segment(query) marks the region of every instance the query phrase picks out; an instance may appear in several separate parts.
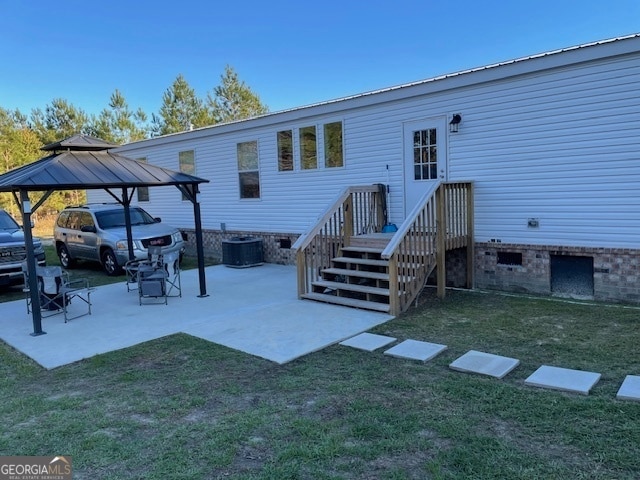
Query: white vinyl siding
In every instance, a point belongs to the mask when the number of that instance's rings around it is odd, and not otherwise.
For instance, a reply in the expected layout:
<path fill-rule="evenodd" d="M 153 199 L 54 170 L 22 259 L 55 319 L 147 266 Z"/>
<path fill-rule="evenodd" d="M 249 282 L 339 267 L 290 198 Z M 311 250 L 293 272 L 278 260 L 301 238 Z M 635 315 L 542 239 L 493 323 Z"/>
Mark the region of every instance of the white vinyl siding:
<path fill-rule="evenodd" d="M 404 219 L 403 168 L 403 123 L 460 113 L 463 119 L 458 133 L 447 133 L 449 181 L 475 181 L 475 213 L 476 241 L 542 245 L 637 248 L 640 230 L 640 98 L 640 53 L 627 55 L 562 66 L 558 56 L 532 60 L 536 64 L 561 65 L 555 69 L 526 72 L 526 62 L 434 82 L 273 115 L 235 125 L 224 126 L 123 146 L 117 152 L 132 157 L 145 156 L 155 165 L 174 169 L 177 152 L 192 149 L 198 152 L 198 175 L 212 181 L 201 186 L 203 228 L 218 229 L 223 222 L 229 230 L 304 233 L 345 186 L 390 183 L 390 221 L 399 224 Z M 298 164 L 284 175 L 278 168 L 277 131 L 292 130 L 295 139 L 300 128 L 315 125 L 321 136 L 323 124 L 335 122 L 338 117 L 343 126 L 344 167 L 303 170 Z M 239 199 L 236 143 L 257 140 L 260 160 L 260 202 L 243 202 Z M 151 192 L 152 201 L 145 208 L 169 223 L 186 227 L 192 225 L 191 205 L 174 201 L 180 198 L 178 190 L 170 186 Z M 587 57 L 581 51 L 558 54 L 564 58 Z M 528 218 L 539 219 L 539 228 L 527 228 Z M 318 137 L 318 159 L 323 159 L 323 141 Z M 499 80 L 500 69 L 516 73 Z M 299 146 L 294 146 L 293 158 L 300 162 Z M 452 87 L 437 91 L 438 82 Z"/>

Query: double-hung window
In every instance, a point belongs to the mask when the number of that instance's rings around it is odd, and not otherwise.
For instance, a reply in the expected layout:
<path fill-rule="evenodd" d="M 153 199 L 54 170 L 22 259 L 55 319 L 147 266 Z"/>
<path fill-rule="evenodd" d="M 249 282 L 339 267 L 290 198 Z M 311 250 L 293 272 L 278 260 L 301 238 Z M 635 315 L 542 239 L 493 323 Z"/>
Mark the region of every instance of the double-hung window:
<path fill-rule="evenodd" d="M 192 150 L 179 152 L 179 168 L 180 172 L 191 175 L 195 175 L 196 171 L 195 164 L 195 157 L 193 149 Z M 189 198 L 182 193 L 182 200 L 189 200 Z"/>
<path fill-rule="evenodd" d="M 258 141 L 249 141 L 237 144 L 237 159 L 239 179 L 240 199 L 260 198 L 259 158 L 258 153 Z"/>
<path fill-rule="evenodd" d="M 149 197 L 149 187 L 143 186 L 139 187 L 137 187 L 137 198 L 138 202 L 148 202 L 150 198 Z M 147 159 L 143 157 L 144 158 L 141 158 L 135 159 L 139 162 L 147 163 Z"/>

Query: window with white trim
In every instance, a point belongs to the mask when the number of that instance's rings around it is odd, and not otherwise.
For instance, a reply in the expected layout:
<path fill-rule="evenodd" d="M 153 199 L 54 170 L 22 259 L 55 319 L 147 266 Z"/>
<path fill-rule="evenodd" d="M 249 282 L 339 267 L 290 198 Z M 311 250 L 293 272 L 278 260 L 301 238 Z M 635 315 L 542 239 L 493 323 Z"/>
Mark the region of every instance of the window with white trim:
<path fill-rule="evenodd" d="M 137 187 L 137 198 L 138 202 L 148 202 L 150 201 L 149 194 L 149 187 L 145 186 L 140 186 L 142 187 Z M 137 158 L 136 160 L 140 162 L 147 163 L 147 161 L 146 157 L 141 157 L 143 158 Z"/>
<path fill-rule="evenodd" d="M 277 132 L 278 167 L 278 171 L 294 171 L 293 142 L 293 134 L 292 130 L 286 130 Z"/>
<path fill-rule="evenodd" d="M 342 122 L 333 122 L 324 124 L 323 134 L 324 136 L 324 150 L 325 168 L 344 167 L 343 148 L 343 137 Z"/>
<path fill-rule="evenodd" d="M 312 126 L 302 127 L 299 129 L 300 159 L 300 166 L 302 170 L 313 169 L 318 169 L 317 154 L 317 142 L 316 125 Z"/>
<path fill-rule="evenodd" d="M 239 181 L 240 199 L 260 198 L 259 158 L 258 153 L 258 142 L 256 141 L 237 143 L 237 158 Z"/>
<path fill-rule="evenodd" d="M 191 175 L 195 175 L 196 171 L 195 164 L 195 155 L 193 149 L 192 150 L 179 152 L 179 168 L 180 172 Z M 189 200 L 189 198 L 182 193 L 182 201 Z"/>

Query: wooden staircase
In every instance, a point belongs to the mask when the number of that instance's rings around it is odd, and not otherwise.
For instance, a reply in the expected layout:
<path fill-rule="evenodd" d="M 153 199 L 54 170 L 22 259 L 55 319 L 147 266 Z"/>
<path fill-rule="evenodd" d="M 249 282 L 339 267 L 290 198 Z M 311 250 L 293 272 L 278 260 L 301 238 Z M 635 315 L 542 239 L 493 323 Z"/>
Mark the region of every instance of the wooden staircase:
<path fill-rule="evenodd" d="M 383 233 L 384 224 L 380 199 L 383 192 L 377 185 L 347 187 L 326 210 L 309 232 L 299 237 L 292 247 L 296 254 L 298 292 L 299 298 L 383 312 L 398 315 L 407 309 L 419 294 L 432 271 L 437 267 L 438 297 L 445 297 L 445 252 L 457 248 L 467 248 L 467 287 L 472 287 L 473 243 L 473 188 L 471 182 L 441 182 L 426 192 L 395 233 Z"/>
<path fill-rule="evenodd" d="M 331 260 L 332 267 L 322 269 L 320 273 L 321 279 L 311 282 L 311 292 L 302 295 L 302 298 L 353 307 L 384 312 L 390 312 L 389 261 L 381 258 L 381 254 L 390 238 L 382 238 L 378 241 L 379 245 L 374 247 L 375 243 L 370 237 L 360 242 L 357 237 L 353 237 L 351 246 L 342 248 L 339 255 Z"/>

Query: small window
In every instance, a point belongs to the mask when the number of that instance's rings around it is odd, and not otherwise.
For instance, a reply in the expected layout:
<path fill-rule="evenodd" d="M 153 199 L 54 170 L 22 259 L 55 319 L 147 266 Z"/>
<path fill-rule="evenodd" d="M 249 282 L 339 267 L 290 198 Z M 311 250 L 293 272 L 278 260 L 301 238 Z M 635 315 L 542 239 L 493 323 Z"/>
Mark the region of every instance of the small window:
<path fill-rule="evenodd" d="M 149 200 L 149 187 L 143 186 L 145 187 L 137 187 L 137 198 L 138 202 L 148 202 Z M 140 162 L 147 163 L 147 159 L 143 157 L 144 158 L 141 158 L 135 159 Z"/>
<path fill-rule="evenodd" d="M 180 172 L 191 175 L 195 175 L 195 161 L 194 150 L 179 152 L 179 166 Z M 189 200 L 189 198 L 182 193 L 182 200 Z"/>
<path fill-rule="evenodd" d="M 258 145 L 257 141 L 250 141 L 237 144 L 237 157 L 239 178 L 240 198 L 244 199 L 255 198 L 260 198 L 259 160 L 258 155 Z"/>
<path fill-rule="evenodd" d="M 281 131 L 277 133 L 278 164 L 278 171 L 290 171 L 294 170 L 293 157 L 293 133 L 290 129 L 285 131 Z"/>
<path fill-rule="evenodd" d="M 315 169 L 318 167 L 317 160 L 316 128 L 315 126 L 301 127 L 299 131 L 300 151 L 300 165 L 302 169 Z"/>
<path fill-rule="evenodd" d="M 503 265 L 522 266 L 522 253 L 518 252 L 497 252 L 497 263 Z"/>
<path fill-rule="evenodd" d="M 324 125 L 324 144 L 325 168 L 341 167 L 344 165 L 343 158 L 343 141 L 342 122 L 332 122 Z"/>

